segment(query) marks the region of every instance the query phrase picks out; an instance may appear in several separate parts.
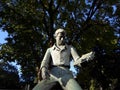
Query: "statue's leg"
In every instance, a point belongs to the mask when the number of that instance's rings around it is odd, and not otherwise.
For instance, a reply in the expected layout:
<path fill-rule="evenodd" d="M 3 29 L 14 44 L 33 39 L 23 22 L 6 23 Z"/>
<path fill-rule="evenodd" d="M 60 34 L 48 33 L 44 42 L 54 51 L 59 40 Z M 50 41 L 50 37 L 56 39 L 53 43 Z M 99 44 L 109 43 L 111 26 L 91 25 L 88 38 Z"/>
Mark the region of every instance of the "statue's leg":
<path fill-rule="evenodd" d="M 66 89 L 64 90 L 82 90 L 82 89 L 75 79 L 69 79 L 65 87 Z"/>
<path fill-rule="evenodd" d="M 51 90 L 51 88 L 53 88 L 57 83 L 58 82 L 53 79 L 46 79 L 48 80 L 43 80 L 38 83 L 32 90 Z"/>

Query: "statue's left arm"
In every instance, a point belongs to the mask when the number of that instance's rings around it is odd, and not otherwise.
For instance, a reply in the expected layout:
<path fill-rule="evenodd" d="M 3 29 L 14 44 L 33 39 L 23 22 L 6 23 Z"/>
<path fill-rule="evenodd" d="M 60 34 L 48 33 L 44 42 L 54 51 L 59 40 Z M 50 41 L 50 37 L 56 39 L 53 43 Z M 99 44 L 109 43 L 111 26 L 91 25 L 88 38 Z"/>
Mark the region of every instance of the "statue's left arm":
<path fill-rule="evenodd" d="M 77 52 L 75 48 L 73 47 L 71 47 L 71 54 L 74 60 L 74 63 L 72 63 L 76 66 L 81 66 L 81 62 L 82 64 L 83 62 L 93 60 L 94 56 L 95 56 L 95 52 L 92 51 L 88 53 L 83 55 L 80 57 Z"/>

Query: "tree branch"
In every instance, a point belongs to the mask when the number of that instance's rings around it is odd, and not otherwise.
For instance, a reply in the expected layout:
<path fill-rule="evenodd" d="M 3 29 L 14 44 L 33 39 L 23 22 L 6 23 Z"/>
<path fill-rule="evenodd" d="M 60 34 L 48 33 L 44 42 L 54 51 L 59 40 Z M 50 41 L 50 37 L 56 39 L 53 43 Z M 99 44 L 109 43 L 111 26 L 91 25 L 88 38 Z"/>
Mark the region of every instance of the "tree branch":
<path fill-rule="evenodd" d="M 83 27 L 79 34 L 81 35 L 86 32 L 87 28 L 90 27 L 89 22 L 90 21 L 92 17 L 95 13 L 100 7 L 102 4 L 104 0 L 94 0 L 93 4 L 92 5 L 88 14 L 88 16 L 86 20 L 82 26 L 83 26 Z M 96 7 L 96 8 L 95 9 L 95 7 Z"/>
<path fill-rule="evenodd" d="M 61 0 L 59 0 L 57 6 L 54 11 L 55 13 L 57 11 L 61 4 Z"/>

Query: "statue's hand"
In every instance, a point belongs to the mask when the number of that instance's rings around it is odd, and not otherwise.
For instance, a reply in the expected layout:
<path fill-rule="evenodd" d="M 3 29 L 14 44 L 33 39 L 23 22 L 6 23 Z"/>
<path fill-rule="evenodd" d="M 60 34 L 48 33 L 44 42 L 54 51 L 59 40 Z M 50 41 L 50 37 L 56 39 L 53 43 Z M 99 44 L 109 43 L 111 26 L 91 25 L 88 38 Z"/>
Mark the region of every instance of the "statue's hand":
<path fill-rule="evenodd" d="M 93 59 L 95 56 L 95 52 L 91 52 L 93 51 L 90 52 L 86 54 L 82 55 L 80 59 L 81 59 L 81 63 L 87 61 L 93 60 Z"/>
<path fill-rule="evenodd" d="M 42 79 L 44 80 L 45 79 L 49 79 L 49 75 L 50 76 L 48 71 L 44 66 L 42 69 Z"/>
<path fill-rule="evenodd" d="M 88 61 L 93 60 L 93 59 L 95 56 L 95 52 L 89 52 L 89 53 L 82 55 L 81 58 L 80 58 L 76 61 L 74 63 L 75 67 L 77 64 L 77 66 L 81 66 L 81 63 Z"/>

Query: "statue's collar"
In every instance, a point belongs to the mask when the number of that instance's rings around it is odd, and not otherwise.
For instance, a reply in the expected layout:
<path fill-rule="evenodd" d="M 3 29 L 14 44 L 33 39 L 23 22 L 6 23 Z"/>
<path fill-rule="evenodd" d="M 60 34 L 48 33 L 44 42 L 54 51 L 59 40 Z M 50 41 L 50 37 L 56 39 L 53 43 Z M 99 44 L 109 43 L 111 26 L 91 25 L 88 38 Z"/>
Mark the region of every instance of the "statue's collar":
<path fill-rule="evenodd" d="M 59 48 L 55 43 L 52 48 L 54 50 L 59 50 L 57 51 L 62 50 L 60 51 L 67 49 L 68 45 L 66 43 L 61 50 L 61 48 Z"/>

